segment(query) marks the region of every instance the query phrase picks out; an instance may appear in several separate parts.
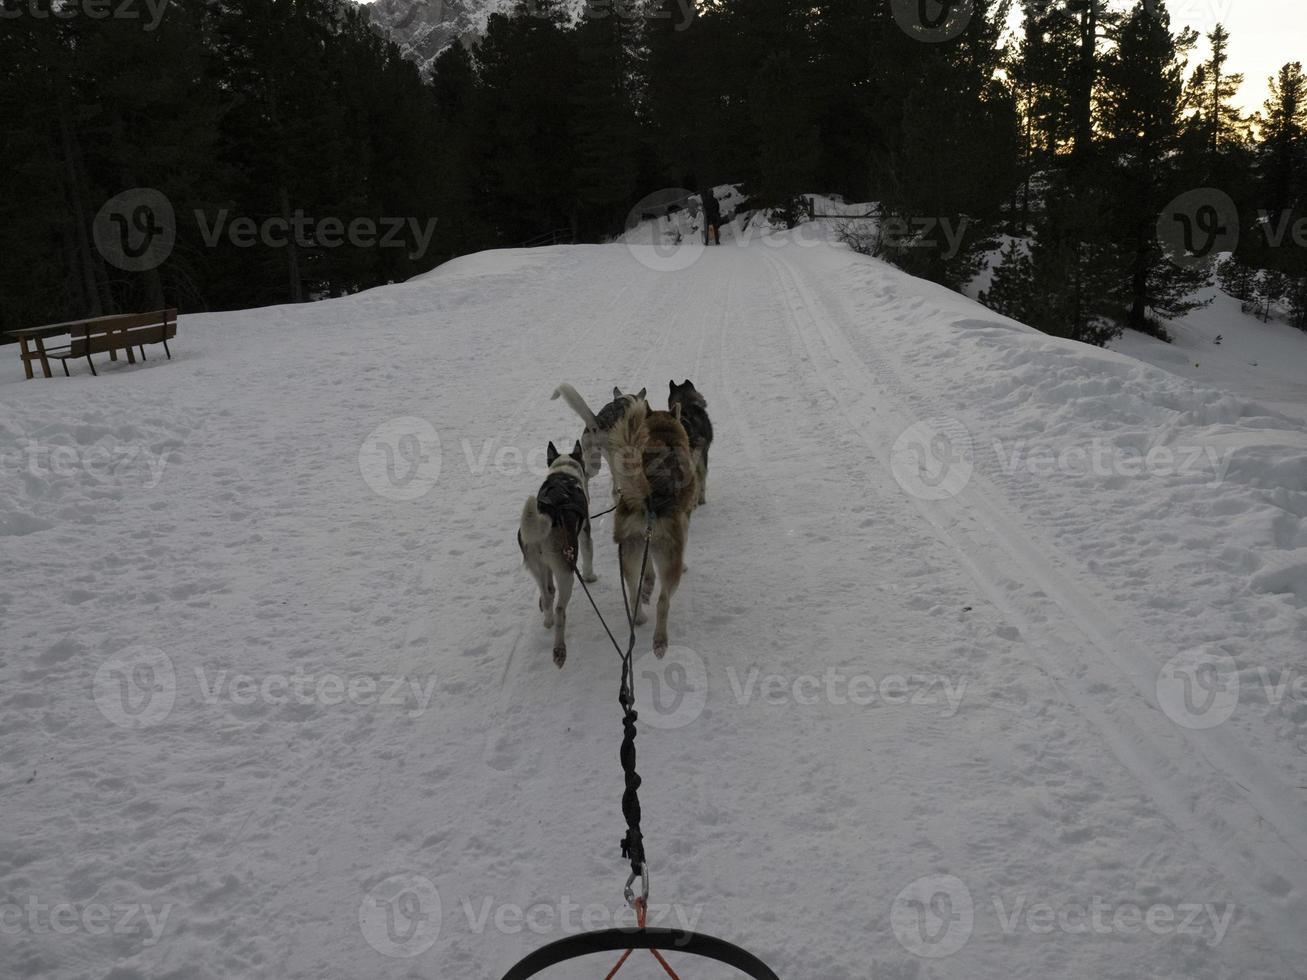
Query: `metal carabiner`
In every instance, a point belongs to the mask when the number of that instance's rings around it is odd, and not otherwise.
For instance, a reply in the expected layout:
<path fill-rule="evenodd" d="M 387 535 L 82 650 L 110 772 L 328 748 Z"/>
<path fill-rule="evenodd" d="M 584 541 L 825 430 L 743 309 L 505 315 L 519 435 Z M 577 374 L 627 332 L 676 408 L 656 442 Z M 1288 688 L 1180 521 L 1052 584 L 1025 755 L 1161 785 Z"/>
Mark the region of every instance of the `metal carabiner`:
<path fill-rule="evenodd" d="M 641 868 L 640 874 L 642 881 L 642 889 L 641 900 L 647 909 L 650 889 L 650 881 L 648 867 L 645 863 Z M 635 895 L 631 887 L 637 876 L 636 872 L 632 871 L 627 880 L 624 889 L 624 896 L 629 905 L 635 908 Z"/>

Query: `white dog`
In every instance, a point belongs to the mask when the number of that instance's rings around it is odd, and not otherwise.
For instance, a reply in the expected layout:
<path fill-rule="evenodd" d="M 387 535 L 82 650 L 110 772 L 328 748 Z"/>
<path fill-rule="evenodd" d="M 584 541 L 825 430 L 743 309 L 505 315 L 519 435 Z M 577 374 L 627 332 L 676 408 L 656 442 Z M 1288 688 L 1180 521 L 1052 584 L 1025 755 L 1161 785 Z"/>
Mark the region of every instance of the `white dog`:
<path fill-rule="evenodd" d="M 544 614 L 544 627 L 554 629 L 553 660 L 561 669 L 567 656 L 565 641 L 566 610 L 572 593 L 572 576 L 579 557 L 582 576 L 587 583 L 598 579 L 593 570 L 593 549 L 589 517 L 588 478 L 581 444 L 578 440 L 571 455 L 560 455 L 551 441 L 547 450 L 548 474 L 538 493 L 527 498 L 522 513 L 518 538 L 525 565 L 540 588 L 539 607 Z"/>

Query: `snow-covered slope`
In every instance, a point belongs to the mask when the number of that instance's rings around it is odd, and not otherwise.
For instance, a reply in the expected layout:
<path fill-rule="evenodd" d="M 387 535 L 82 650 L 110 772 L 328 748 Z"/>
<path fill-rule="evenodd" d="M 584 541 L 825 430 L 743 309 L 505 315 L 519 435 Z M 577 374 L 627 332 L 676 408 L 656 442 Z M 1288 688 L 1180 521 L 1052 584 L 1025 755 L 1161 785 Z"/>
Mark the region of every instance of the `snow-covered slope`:
<path fill-rule="evenodd" d="M 597 404 L 606 392 L 692 378 L 706 395 L 716 430 L 707 506 L 695 514 L 667 662 L 654 663 L 639 632 L 640 773 L 656 915 L 746 944 L 788 978 L 1282 978 L 1302 973 L 1307 909 L 1307 437 L 1288 391 L 1236 395 L 1131 358 L 1046 337 L 940 288 L 838 247 L 813 227 L 783 236 L 736 236 L 719 249 L 608 245 L 480 253 L 408 283 L 322 304 L 182 318 L 173 360 L 27 383 L 12 355 L 0 363 L 0 664 L 0 976 L 72 978 L 491 978 L 544 941 L 623 917 L 617 659 L 582 595 L 573 598 L 567 668 L 557 671 L 513 537 L 523 498 L 540 484 L 545 442 L 575 439 L 580 423 L 548 394 L 567 379 Z M 609 520 L 596 520 L 596 600 L 612 622 L 622 615 Z M 674 956 L 686 978 L 725 980 L 731 971 Z M 549 976 L 601 977 L 611 964 L 591 961 Z"/>
<path fill-rule="evenodd" d="M 1212 286 L 1205 295 L 1213 298 L 1213 304 L 1166 325 L 1174 340 L 1170 345 L 1142 334 L 1128 332 L 1111 345 L 1115 349 L 1206 385 L 1223 388 L 1257 399 L 1307 423 L 1307 334 L 1280 321 L 1264 322 L 1241 311 L 1239 301 Z"/>

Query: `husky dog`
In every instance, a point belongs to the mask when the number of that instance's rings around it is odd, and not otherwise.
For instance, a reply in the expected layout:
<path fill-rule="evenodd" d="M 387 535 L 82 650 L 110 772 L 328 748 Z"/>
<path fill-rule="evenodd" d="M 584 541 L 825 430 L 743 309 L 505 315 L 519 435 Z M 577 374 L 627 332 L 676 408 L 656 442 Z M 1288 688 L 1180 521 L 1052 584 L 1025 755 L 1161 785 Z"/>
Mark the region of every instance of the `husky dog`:
<path fill-rule="evenodd" d="M 583 579 L 589 583 L 596 580 L 592 565 L 593 551 L 589 519 L 588 483 L 580 441 L 569 455 L 560 455 L 551 441 L 547 450 L 548 474 L 537 495 L 528 497 L 523 508 L 518 538 L 525 565 L 539 586 L 539 608 L 544 614 L 544 627 L 554 627 L 553 661 L 560 669 L 566 661 L 565 631 L 567 606 L 572 592 L 572 574 L 579 554 Z"/>
<path fill-rule="evenodd" d="M 619 496 L 614 519 L 614 539 L 621 549 L 622 566 L 637 625 L 647 620 L 641 605 L 651 598 L 655 578 L 653 566 L 645 568 L 643 589 L 639 585 L 646 530 L 652 515 L 649 555 L 662 584 L 658 600 L 653 645 L 655 655 L 662 658 L 668 646 L 667 620 L 670 603 L 683 572 L 690 514 L 697 498 L 698 486 L 687 433 L 675 413 L 651 411 L 644 401 L 633 405 L 612 427 L 608 455 Z"/>
<path fill-rule="evenodd" d="M 552 393 L 551 400 L 561 397 L 586 422 L 581 441 L 588 471 L 591 476 L 597 476 L 600 469 L 600 459 L 608 454 L 609 434 L 616 423 L 635 404 L 645 402 L 647 390 L 642 388 L 638 394 L 624 394 L 615 386 L 613 390 L 613 400 L 603 407 L 596 416 L 573 386 L 563 383 Z"/>
<path fill-rule="evenodd" d="M 679 419 L 686 432 L 698 481 L 698 505 L 706 504 L 706 483 L 708 467 L 708 454 L 713 438 L 713 429 L 706 410 L 706 401 L 689 379 L 680 385 L 669 380 L 668 410 L 675 413 L 679 405 Z"/>

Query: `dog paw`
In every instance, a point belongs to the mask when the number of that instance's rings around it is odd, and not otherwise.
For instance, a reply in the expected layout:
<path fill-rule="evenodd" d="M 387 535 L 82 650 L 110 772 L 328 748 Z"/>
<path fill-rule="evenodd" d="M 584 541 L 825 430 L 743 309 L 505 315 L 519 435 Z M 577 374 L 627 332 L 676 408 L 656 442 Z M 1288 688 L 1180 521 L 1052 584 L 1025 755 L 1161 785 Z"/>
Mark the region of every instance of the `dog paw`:
<path fill-rule="evenodd" d="M 643 625 L 648 621 L 648 617 L 643 609 L 637 609 L 634 621 L 635 625 Z"/>
<path fill-rule="evenodd" d="M 661 636 L 655 636 L 653 643 L 653 651 L 655 656 L 660 659 L 664 657 L 667 651 L 668 645 L 667 637 L 665 635 Z"/>
<path fill-rule="evenodd" d="M 592 583 L 598 580 L 599 576 L 592 571 L 587 573 L 583 573 L 582 578 L 586 583 Z"/>
<path fill-rule="evenodd" d="M 557 645 L 553 651 L 553 662 L 559 669 L 564 666 L 567 656 L 567 651 L 565 645 Z"/>
<path fill-rule="evenodd" d="M 544 628 L 548 629 L 553 627 L 553 618 L 552 614 L 546 614 L 543 624 Z"/>

